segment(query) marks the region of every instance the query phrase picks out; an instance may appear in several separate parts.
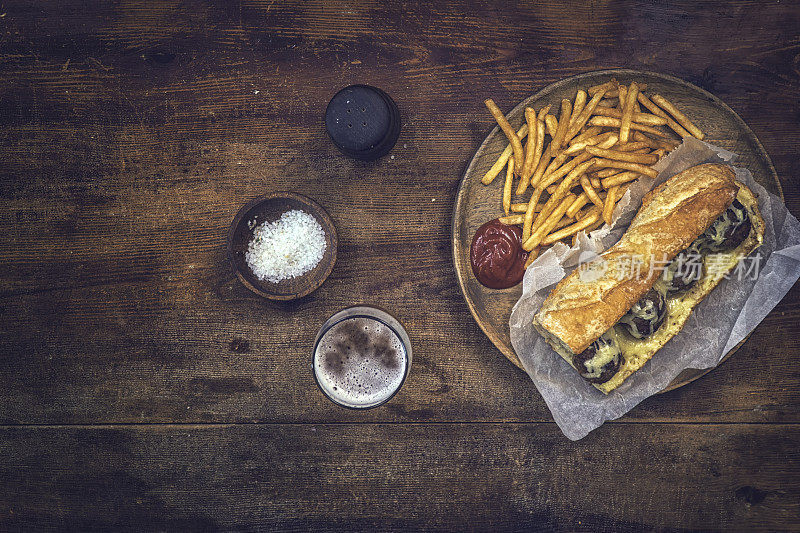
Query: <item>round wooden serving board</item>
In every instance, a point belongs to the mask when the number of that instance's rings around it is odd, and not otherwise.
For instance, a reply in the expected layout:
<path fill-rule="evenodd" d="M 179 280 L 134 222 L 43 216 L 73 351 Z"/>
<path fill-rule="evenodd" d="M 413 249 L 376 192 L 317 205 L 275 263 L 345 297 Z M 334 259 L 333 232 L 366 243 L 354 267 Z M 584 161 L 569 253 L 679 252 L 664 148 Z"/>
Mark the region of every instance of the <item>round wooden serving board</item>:
<path fill-rule="evenodd" d="M 506 117 L 516 130 L 524 122 L 524 109 L 527 105 L 538 109 L 550 103 L 557 112 L 562 98 L 574 99 L 576 91 L 616 78 L 620 83 L 629 84 L 632 80 L 648 84 L 645 94 L 659 93 L 669 99 L 691 119 L 706 135 L 705 141 L 729 150 L 739 155 L 735 165 L 749 169 L 756 180 L 771 192 L 783 196 L 775 168 L 757 137 L 735 112 L 715 96 L 687 82 L 668 75 L 624 69 L 590 72 L 565 79 L 548 86 L 515 107 Z M 496 126 L 477 150 L 467 169 L 457 192 L 452 224 L 452 249 L 459 286 L 474 318 L 495 346 L 517 367 L 523 368 L 511 345 L 508 323 L 512 308 L 521 294 L 521 283 L 512 289 L 500 290 L 488 289 L 478 282 L 471 271 L 469 253 L 472 236 L 479 226 L 489 220 L 502 216 L 501 199 L 504 171 L 487 187 L 480 180 L 508 144 L 504 135 Z M 711 370 L 686 369 L 664 391 L 671 390 L 691 382 Z M 738 345 L 724 357 L 729 358 Z"/>

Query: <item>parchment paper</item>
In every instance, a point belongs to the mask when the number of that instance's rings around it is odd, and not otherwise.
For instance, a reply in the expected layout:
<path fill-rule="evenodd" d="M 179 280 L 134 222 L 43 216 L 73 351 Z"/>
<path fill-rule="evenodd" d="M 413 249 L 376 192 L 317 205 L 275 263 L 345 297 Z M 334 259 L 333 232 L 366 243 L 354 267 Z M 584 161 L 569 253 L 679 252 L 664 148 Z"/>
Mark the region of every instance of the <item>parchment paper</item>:
<path fill-rule="evenodd" d="M 604 251 L 619 239 L 638 208 L 645 193 L 668 178 L 692 166 L 706 162 L 734 162 L 736 154 L 695 139 L 686 139 L 683 144 L 658 163 L 659 176 L 654 180 L 643 178 L 628 191 L 615 209 L 612 228 L 601 228 L 588 235 L 579 235 L 577 246 L 570 248 L 560 242 L 538 257 L 528 269 L 523 280 L 523 293 L 512 312 L 509 324 L 512 344 L 524 367 L 547 404 L 557 424 L 570 440 L 579 440 L 608 420 L 619 418 L 646 398 L 662 390 L 685 368 L 703 369 L 716 366 L 728 351 L 749 334 L 777 304 L 800 276 L 800 222 L 788 212 L 780 198 L 769 193 L 755 181 L 748 169 L 735 167 L 737 180 L 748 185 L 758 198 L 758 202 L 766 227 L 763 245 L 747 261 L 760 261 L 759 275 L 739 280 L 736 275 L 724 280 L 696 307 L 681 331 L 615 391 L 605 395 L 588 383 L 544 341 L 531 325 L 534 315 L 555 284 L 578 265 L 579 259 Z"/>

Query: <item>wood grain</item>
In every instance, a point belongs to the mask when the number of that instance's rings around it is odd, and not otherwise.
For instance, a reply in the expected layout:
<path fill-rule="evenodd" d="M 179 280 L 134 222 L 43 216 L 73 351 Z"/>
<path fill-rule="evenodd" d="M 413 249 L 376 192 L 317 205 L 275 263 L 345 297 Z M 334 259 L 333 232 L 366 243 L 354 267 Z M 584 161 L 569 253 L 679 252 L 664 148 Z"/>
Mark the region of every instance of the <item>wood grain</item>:
<path fill-rule="evenodd" d="M 616 3 L 500 3 L 464 1 L 441 3 L 281 1 L 95 3 L 9 0 L 0 5 L 0 400 L 2 479 L 0 529 L 106 529 L 131 523 L 138 529 L 373 529 L 482 527 L 614 530 L 652 527 L 797 529 L 797 475 L 800 290 L 795 286 L 733 358 L 700 381 L 644 402 L 619 422 L 610 423 L 576 444 L 564 440 L 527 376 L 506 363 L 474 322 L 459 292 L 450 252 L 450 220 L 458 182 L 475 150 L 494 126 L 481 103 L 489 95 L 505 110 L 556 80 L 583 72 L 619 67 L 658 71 L 690 81 L 725 101 L 749 124 L 773 160 L 791 211 L 799 214 L 800 10 L 790 2 Z M 253 196 L 289 189 L 314 198 L 330 213 L 339 233 L 338 261 L 329 279 L 315 293 L 291 303 L 265 302 L 240 285 L 226 263 L 225 234 L 238 208 Z M 413 343 L 414 360 L 408 381 L 391 403 L 367 413 L 353 413 L 330 404 L 315 387 L 309 366 L 314 333 L 330 314 L 358 302 L 384 307 L 404 323 Z M 388 91 L 401 110 L 403 130 L 392 154 L 371 164 L 347 160 L 327 139 L 322 122 L 325 105 L 337 90 L 350 83 L 368 83 Z M 371 468 L 353 481 L 336 464 L 364 468 Z M 612 492 L 596 480 L 610 475 Z"/>
<path fill-rule="evenodd" d="M 677 525 L 691 529 L 780 529 L 796 521 L 800 506 L 800 460 L 797 450 L 798 426 L 653 424 L 645 426 L 619 424 L 603 427 L 578 443 L 568 442 L 553 424 L 409 424 L 287 425 L 158 427 L 49 427 L 0 429 L 0 449 L 4 457 L 0 480 L 16 489 L 0 494 L 0 513 L 6 528 L 16 529 L 32 523 L 57 530 L 131 530 L 143 524 L 154 530 L 224 530 L 405 531 L 411 529 L 642 531 Z"/>

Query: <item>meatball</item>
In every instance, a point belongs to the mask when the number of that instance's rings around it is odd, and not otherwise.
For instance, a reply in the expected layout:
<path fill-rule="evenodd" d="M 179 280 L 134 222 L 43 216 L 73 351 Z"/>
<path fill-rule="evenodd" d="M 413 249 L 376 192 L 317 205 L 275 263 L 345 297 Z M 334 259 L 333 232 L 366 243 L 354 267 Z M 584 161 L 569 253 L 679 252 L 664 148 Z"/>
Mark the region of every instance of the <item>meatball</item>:
<path fill-rule="evenodd" d="M 712 252 L 719 252 L 733 249 L 740 245 L 747 237 L 751 230 L 752 224 L 746 208 L 737 200 L 735 200 L 724 213 L 714 221 L 710 227 L 703 234 L 700 239 L 704 248 Z"/>
<path fill-rule="evenodd" d="M 634 337 L 638 339 L 643 339 L 653 334 L 662 324 L 666 315 L 666 301 L 663 295 L 655 289 L 651 289 L 619 320 L 620 324 Z"/>
<path fill-rule="evenodd" d="M 591 383 L 604 383 L 608 381 L 616 374 L 624 360 L 621 354 L 620 349 L 614 337 L 610 334 L 606 333 L 593 343 L 585 350 L 579 354 L 573 355 L 573 364 L 583 378 Z"/>
<path fill-rule="evenodd" d="M 689 290 L 703 275 L 702 269 L 703 265 L 702 260 L 702 256 L 696 244 L 694 244 L 676 256 L 664 271 L 662 276 L 666 287 L 667 293 L 671 295 Z"/>

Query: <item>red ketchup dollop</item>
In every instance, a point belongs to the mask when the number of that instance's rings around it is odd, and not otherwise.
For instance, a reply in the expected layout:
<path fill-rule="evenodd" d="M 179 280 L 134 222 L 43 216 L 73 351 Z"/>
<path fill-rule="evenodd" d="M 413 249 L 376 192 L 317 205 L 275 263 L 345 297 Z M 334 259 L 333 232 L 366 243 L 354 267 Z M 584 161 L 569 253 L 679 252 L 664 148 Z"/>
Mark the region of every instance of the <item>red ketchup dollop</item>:
<path fill-rule="evenodd" d="M 507 225 L 496 219 L 484 224 L 477 230 L 472 240 L 470 252 L 471 267 L 476 277 L 484 286 L 494 289 L 502 289 L 509 288 L 519 283 L 523 278 L 525 270 L 524 266 L 529 253 L 523 250 L 521 240 L 522 233 L 520 227 Z"/>

